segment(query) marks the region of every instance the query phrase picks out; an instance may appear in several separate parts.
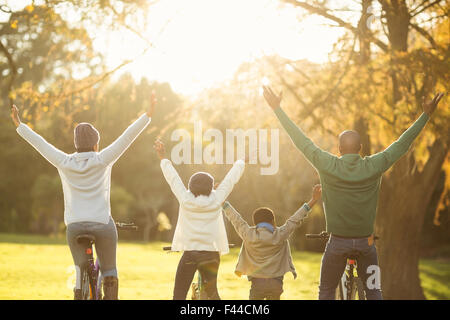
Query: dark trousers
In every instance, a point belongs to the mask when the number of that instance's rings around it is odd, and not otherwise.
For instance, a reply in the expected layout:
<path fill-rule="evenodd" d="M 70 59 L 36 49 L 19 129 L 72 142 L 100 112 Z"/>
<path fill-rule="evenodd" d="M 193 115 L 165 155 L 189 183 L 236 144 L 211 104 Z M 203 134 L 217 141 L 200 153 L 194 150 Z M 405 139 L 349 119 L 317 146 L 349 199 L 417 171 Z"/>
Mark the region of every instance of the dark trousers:
<path fill-rule="evenodd" d="M 252 300 L 280 300 L 280 297 L 283 292 L 283 278 L 250 278 L 249 280 L 252 282 L 249 299 Z"/>
<path fill-rule="evenodd" d="M 217 287 L 217 278 L 220 261 L 220 256 L 218 252 L 206 251 L 185 251 L 182 256 L 178 265 L 175 282 L 173 297 L 174 300 L 185 300 L 193 279 L 195 273 L 198 269 L 200 273 L 202 281 L 202 285 L 209 300 L 220 300 Z"/>
<path fill-rule="evenodd" d="M 380 275 L 376 248 L 374 244 L 369 242 L 369 238 L 362 238 L 350 239 L 331 236 L 326 246 L 322 260 L 320 276 L 319 295 L 319 300 L 334 300 L 337 287 L 345 269 L 348 257 L 355 257 L 357 262 L 357 275 L 361 278 L 364 288 L 367 300 L 382 300 L 380 280 Z"/>

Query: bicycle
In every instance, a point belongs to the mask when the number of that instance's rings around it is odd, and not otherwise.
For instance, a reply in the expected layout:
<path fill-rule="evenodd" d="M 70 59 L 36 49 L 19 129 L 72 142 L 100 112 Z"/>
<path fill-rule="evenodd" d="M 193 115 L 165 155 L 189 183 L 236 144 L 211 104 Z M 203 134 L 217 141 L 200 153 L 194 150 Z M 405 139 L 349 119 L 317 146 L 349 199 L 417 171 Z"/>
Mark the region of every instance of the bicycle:
<path fill-rule="evenodd" d="M 194 300 L 207 300 L 208 298 L 207 294 L 204 289 L 205 282 L 203 281 L 201 273 L 201 265 L 199 265 L 199 267 L 197 271 L 196 270 L 197 276 L 197 282 L 192 283 L 191 288 L 191 299 Z M 172 247 L 171 246 L 162 247 L 164 251 L 178 252 L 176 251 L 172 251 Z M 233 244 L 229 244 L 229 248 L 233 248 L 236 246 Z M 208 264 L 208 261 L 205 261 L 204 264 Z"/>
<path fill-rule="evenodd" d="M 347 256 L 347 263 L 343 274 L 336 289 L 336 300 L 356 300 L 356 294 L 358 294 L 358 300 L 364 300 L 366 299 L 364 287 L 361 278 L 354 274 L 355 269 L 357 272 L 357 256 Z M 328 241 L 330 236 L 327 232 L 323 231 L 319 234 L 306 234 L 306 238 L 311 239 L 319 239 L 323 240 Z M 374 236 L 374 240 L 380 239 L 378 237 Z"/>
<path fill-rule="evenodd" d="M 95 238 L 93 235 L 86 233 L 86 234 L 77 235 L 76 239 L 78 243 L 85 246 L 85 253 L 87 256 L 87 262 L 82 266 L 80 271 L 81 285 L 81 300 L 102 300 L 103 296 L 102 289 L 102 278 L 100 272 L 100 267 L 99 263 L 98 258 L 94 260 L 93 247 L 95 243 Z M 122 230 L 130 230 L 137 231 L 137 226 L 132 223 L 125 223 L 115 222 L 117 229 Z"/>

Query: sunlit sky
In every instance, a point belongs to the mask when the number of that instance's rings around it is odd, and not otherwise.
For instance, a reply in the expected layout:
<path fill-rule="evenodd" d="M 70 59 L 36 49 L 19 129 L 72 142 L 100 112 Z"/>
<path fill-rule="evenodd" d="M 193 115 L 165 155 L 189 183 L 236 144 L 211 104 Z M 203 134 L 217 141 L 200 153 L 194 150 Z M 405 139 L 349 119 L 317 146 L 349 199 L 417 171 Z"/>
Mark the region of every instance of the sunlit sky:
<path fill-rule="evenodd" d="M 126 60 L 138 57 L 135 61 L 120 70 L 116 77 L 125 72 L 130 72 L 136 80 L 142 77 L 162 82 L 168 82 L 176 92 L 187 95 L 199 93 L 203 89 L 219 84 L 233 76 L 240 64 L 265 55 L 277 54 L 290 59 L 306 59 L 319 63 L 327 61 L 332 45 L 342 33 L 342 29 L 326 27 L 324 19 L 314 15 L 302 16 L 299 9 L 293 10 L 292 7 L 280 6 L 277 0 L 162 0 L 149 8 L 148 17 L 148 30 L 140 30 L 155 45 L 144 55 L 139 55 L 148 44 L 128 31 L 109 32 L 100 28 L 89 30 L 97 50 L 103 53 L 108 67 L 112 69 Z M 26 5 L 29 1 L 21 0 L 12 2 L 14 7 Z M 68 18 L 77 19 L 69 13 Z"/>

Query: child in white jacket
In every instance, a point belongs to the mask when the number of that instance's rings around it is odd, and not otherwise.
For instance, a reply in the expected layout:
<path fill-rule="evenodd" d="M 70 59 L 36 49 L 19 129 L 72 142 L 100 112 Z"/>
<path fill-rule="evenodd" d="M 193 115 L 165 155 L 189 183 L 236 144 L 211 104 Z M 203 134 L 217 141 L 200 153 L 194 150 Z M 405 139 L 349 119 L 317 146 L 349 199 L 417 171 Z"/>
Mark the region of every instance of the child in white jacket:
<path fill-rule="evenodd" d="M 217 288 L 217 274 L 220 262 L 220 254 L 225 254 L 229 252 L 229 246 L 221 208 L 223 203 L 231 192 L 234 186 L 242 176 L 246 163 L 242 160 L 236 161 L 232 168 L 216 189 L 214 189 L 214 179 L 210 174 L 203 172 L 198 172 L 191 176 L 187 190 L 171 162 L 165 158 L 164 144 L 158 140 L 154 146 L 161 161 L 161 168 L 164 176 L 170 187 L 180 204 L 178 220 L 172 244 L 172 250 L 184 252 L 177 269 L 173 298 L 175 300 L 184 300 L 197 270 L 201 273 L 208 299 L 220 299 Z"/>

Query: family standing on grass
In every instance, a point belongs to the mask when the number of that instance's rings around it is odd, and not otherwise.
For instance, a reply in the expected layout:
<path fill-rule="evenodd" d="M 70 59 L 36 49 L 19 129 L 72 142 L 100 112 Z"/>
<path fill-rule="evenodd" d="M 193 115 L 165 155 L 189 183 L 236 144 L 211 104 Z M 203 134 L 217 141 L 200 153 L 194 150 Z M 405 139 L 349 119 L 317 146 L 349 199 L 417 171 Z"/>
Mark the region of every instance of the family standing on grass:
<path fill-rule="evenodd" d="M 368 266 L 379 266 L 373 236 L 375 217 L 382 174 L 387 170 L 405 153 L 426 124 L 444 94 L 437 94 L 431 101 L 423 102 L 423 113 L 412 126 L 384 151 L 363 158 L 359 155 L 361 148 L 360 136 L 357 132 L 349 130 L 339 134 L 339 157 L 317 147 L 289 118 L 280 107 L 282 95 L 277 95 L 268 87 L 263 87 L 264 97 L 295 145 L 318 172 L 321 184 L 313 187 L 311 201 L 302 205 L 281 227 L 277 226 L 274 212 L 268 207 L 257 208 L 253 213 L 253 226 L 249 225 L 226 199 L 243 174 L 247 159 L 238 160 L 219 185 L 215 189 L 214 178 L 207 172 L 198 172 L 190 177 L 187 189 L 170 161 L 165 156 L 164 144 L 157 139 L 154 147 L 161 161 L 161 169 L 166 180 L 179 203 L 179 214 L 172 244 L 172 251 L 184 251 L 177 268 L 173 299 L 185 299 L 196 271 L 201 272 L 208 299 L 220 299 L 217 287 L 217 278 L 221 255 L 230 251 L 222 213 L 227 217 L 243 241 L 235 271 L 238 276 L 246 275 L 251 282 L 250 299 L 279 299 L 283 291 L 283 276 L 290 271 L 296 278 L 296 273 L 291 256 L 288 238 L 302 223 L 322 195 L 327 228 L 330 237 L 322 259 L 319 288 L 319 299 L 334 299 L 339 280 L 345 268 L 347 255 L 357 255 L 358 275 L 362 280 L 367 299 L 383 299 L 380 286 L 367 286 Z M 76 242 L 76 236 L 87 233 L 93 235 L 103 280 L 104 299 L 113 300 L 118 299 L 118 277 L 116 265 L 117 231 L 111 214 L 110 201 L 111 171 L 114 164 L 151 121 L 156 102 L 152 100 L 148 111 L 126 129 L 124 133 L 105 149 L 99 150 L 100 134 L 90 123 L 81 123 L 76 126 L 74 132 L 75 153 L 67 154 L 57 149 L 19 120 L 19 110 L 14 104 L 11 108 L 11 116 L 19 134 L 58 170 L 62 182 L 64 197 L 64 220 L 67 227 L 67 239 L 77 270 L 85 263 L 84 247 Z M 74 291 L 75 300 L 81 297 L 79 274 Z"/>

